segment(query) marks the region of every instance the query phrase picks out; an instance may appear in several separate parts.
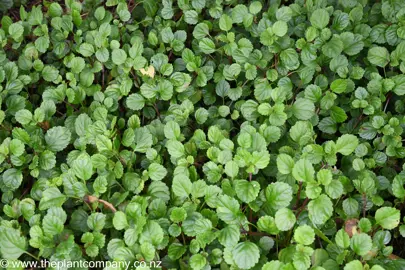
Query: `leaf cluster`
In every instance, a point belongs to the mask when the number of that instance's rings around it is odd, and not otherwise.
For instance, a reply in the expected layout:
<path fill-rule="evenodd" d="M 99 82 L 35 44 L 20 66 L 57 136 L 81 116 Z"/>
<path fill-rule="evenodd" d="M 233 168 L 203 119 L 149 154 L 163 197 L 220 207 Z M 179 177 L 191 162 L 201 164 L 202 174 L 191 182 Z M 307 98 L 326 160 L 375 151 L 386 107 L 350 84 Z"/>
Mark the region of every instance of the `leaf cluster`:
<path fill-rule="evenodd" d="M 18 7 L 18 1 L 0 0 L 1 21 L 0 26 L 0 257 L 9 260 L 47 259 L 53 261 L 69 260 L 162 261 L 165 269 L 227 269 L 298 270 L 313 269 L 376 270 L 404 269 L 405 221 L 403 217 L 405 201 L 404 133 L 405 121 L 405 2 L 401 0 L 342 0 L 248 1 L 226 0 L 129 0 L 85 0 L 43 1 Z"/>

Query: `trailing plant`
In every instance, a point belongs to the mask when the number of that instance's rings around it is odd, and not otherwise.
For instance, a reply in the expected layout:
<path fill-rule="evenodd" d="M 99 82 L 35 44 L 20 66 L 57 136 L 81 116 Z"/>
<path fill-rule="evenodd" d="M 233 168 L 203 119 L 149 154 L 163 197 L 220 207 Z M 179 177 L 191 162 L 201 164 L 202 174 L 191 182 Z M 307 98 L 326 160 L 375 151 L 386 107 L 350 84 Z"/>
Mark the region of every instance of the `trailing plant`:
<path fill-rule="evenodd" d="M 145 0 L 141 1 L 99 0 L 32 1 L 17 8 L 14 2 L 3 0 L 0 36 L 0 256 L 9 261 L 49 260 L 161 261 L 164 269 L 334 269 L 357 270 L 403 269 L 405 182 L 403 134 L 405 105 L 405 2 L 401 0 L 342 0 L 248 1 L 226 0 Z"/>

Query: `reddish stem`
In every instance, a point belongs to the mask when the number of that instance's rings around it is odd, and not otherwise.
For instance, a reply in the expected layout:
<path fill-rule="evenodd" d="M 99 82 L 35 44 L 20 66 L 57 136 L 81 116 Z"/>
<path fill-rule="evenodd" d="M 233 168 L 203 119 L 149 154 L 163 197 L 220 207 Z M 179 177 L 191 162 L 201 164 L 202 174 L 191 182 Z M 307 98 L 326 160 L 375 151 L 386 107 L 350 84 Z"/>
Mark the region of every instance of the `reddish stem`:
<path fill-rule="evenodd" d="M 299 205 L 300 198 L 302 187 L 302 181 L 300 181 L 299 184 L 299 186 L 297 194 L 297 199 L 296 204 L 294 208 L 294 209 L 298 209 Z"/>
<path fill-rule="evenodd" d="M 366 211 L 367 201 L 366 193 L 364 193 L 362 194 L 363 204 L 363 217 L 367 216 L 366 215 Z"/>
<path fill-rule="evenodd" d="M 304 210 L 309 200 L 310 199 L 306 198 L 303 203 L 301 207 L 299 208 L 297 214 L 296 212 L 296 217 L 298 220 L 298 218 L 303 210 Z"/>

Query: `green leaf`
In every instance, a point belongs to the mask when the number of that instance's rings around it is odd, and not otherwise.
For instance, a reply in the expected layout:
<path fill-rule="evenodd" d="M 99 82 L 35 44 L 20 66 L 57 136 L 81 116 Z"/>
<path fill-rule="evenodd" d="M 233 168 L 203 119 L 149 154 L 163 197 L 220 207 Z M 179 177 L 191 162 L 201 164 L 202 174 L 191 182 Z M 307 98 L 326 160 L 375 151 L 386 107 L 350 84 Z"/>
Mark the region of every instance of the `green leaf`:
<path fill-rule="evenodd" d="M 94 14 L 96 19 L 100 21 L 103 20 L 103 19 L 105 16 L 106 11 L 104 7 L 99 7 L 95 10 L 95 14 Z"/>
<path fill-rule="evenodd" d="M 315 171 L 311 163 L 306 159 L 300 159 L 300 160 L 296 162 L 292 171 L 292 174 L 294 178 L 298 181 L 307 182 L 312 182 L 314 181 L 314 177 Z"/>
<path fill-rule="evenodd" d="M 225 97 L 228 93 L 230 89 L 230 86 L 228 82 L 224 80 L 220 80 L 216 86 L 216 91 L 217 95 L 221 97 Z"/>
<path fill-rule="evenodd" d="M 27 244 L 26 238 L 21 235 L 20 231 L 10 227 L 0 226 L 0 251 L 2 258 L 10 260 L 17 260 L 22 254 L 26 252 Z"/>
<path fill-rule="evenodd" d="M 323 224 L 332 216 L 333 212 L 333 205 L 331 201 L 327 195 L 323 194 L 322 194 L 317 198 L 309 202 L 308 207 L 309 217 L 312 222 L 317 225 L 321 225 Z"/>
<path fill-rule="evenodd" d="M 56 157 L 54 153 L 48 150 L 43 151 L 40 156 L 39 163 L 40 167 L 44 170 L 50 170 L 55 167 L 56 163 Z"/>
<path fill-rule="evenodd" d="M 275 41 L 276 39 L 274 34 L 272 28 L 269 27 L 261 33 L 260 38 L 260 42 L 264 45 L 268 46 L 272 45 Z"/>
<path fill-rule="evenodd" d="M 43 230 L 46 235 L 50 236 L 54 236 L 59 234 L 63 231 L 64 225 L 64 221 L 59 218 L 59 217 L 54 215 L 50 215 L 48 211 L 48 214 L 44 217 L 43 222 Z"/>
<path fill-rule="evenodd" d="M 359 260 L 355 260 L 350 262 L 349 262 L 345 265 L 344 270 L 363 270 L 364 268 L 363 269 L 363 265 Z"/>
<path fill-rule="evenodd" d="M 272 183 L 266 188 L 265 193 L 266 198 L 267 202 L 272 209 L 277 210 L 287 207 L 288 207 L 292 199 L 292 196 L 293 192 L 291 186 L 285 183 L 279 182 L 275 182 L 277 183 Z"/>
<path fill-rule="evenodd" d="M 248 15 L 248 9 L 245 5 L 239 4 L 240 5 L 236 5 L 232 10 L 232 18 L 234 23 L 242 23 L 244 18 Z"/>
<path fill-rule="evenodd" d="M 80 179 L 84 181 L 89 180 L 93 174 L 93 169 L 92 162 L 89 155 L 87 154 L 80 154 L 73 162 L 72 169 L 74 174 Z"/>
<path fill-rule="evenodd" d="M 96 245 L 92 244 L 86 247 L 86 254 L 91 257 L 93 258 L 97 256 L 99 253 L 99 249 Z"/>
<path fill-rule="evenodd" d="M 302 225 L 295 229 L 294 236 L 295 241 L 300 244 L 305 245 L 309 245 L 313 243 L 315 239 L 315 233 L 313 229 L 310 226 L 306 225 Z"/>
<path fill-rule="evenodd" d="M 344 53 L 345 53 L 351 56 L 360 53 L 364 46 L 364 42 L 362 41 L 363 37 L 362 35 L 358 34 L 354 34 L 350 32 L 345 32 L 340 35 L 340 39 L 342 40 L 344 47 Z"/>
<path fill-rule="evenodd" d="M 75 130 L 77 134 L 78 135 L 82 137 L 86 136 L 86 134 L 89 130 L 89 126 L 92 124 L 92 120 L 91 119 L 87 114 L 83 113 L 78 116 L 75 122 Z"/>
<path fill-rule="evenodd" d="M 287 23 L 283 21 L 276 21 L 272 26 L 273 33 L 277 36 L 281 37 L 285 35 L 287 33 L 288 27 Z"/>
<path fill-rule="evenodd" d="M 336 79 L 338 80 L 334 80 L 331 84 L 331 90 L 336 93 L 340 94 L 345 92 L 347 88 L 347 80 L 345 79 Z"/>
<path fill-rule="evenodd" d="M 229 177 L 233 178 L 237 176 L 239 171 L 239 167 L 237 163 L 234 161 L 228 161 L 225 165 L 225 172 Z"/>
<path fill-rule="evenodd" d="M 45 140 L 47 144 L 48 149 L 54 152 L 58 152 L 61 151 L 67 147 L 70 141 L 71 135 L 70 131 L 66 128 L 64 127 L 58 126 L 50 129 L 49 129 L 45 135 Z"/>
<path fill-rule="evenodd" d="M 290 132 L 290 136 L 293 140 L 301 145 L 304 145 L 308 143 L 312 140 L 313 132 L 313 128 L 311 124 L 312 123 L 301 121 L 297 121 L 294 126 L 291 127 Z"/>
<path fill-rule="evenodd" d="M 170 259 L 175 260 L 176 260 L 182 257 L 185 252 L 187 251 L 187 247 L 186 247 L 179 243 L 172 243 L 169 247 L 168 251 L 168 255 Z"/>
<path fill-rule="evenodd" d="M 41 6 L 36 6 L 34 7 L 33 7 L 30 13 L 28 21 L 31 25 L 39 25 L 41 24 L 43 19 L 43 15 L 42 11 Z"/>
<path fill-rule="evenodd" d="M 213 41 L 211 39 L 207 38 L 203 38 L 199 43 L 199 46 L 202 52 L 206 54 L 211 54 L 215 52 L 215 45 Z"/>
<path fill-rule="evenodd" d="M 334 58 L 340 55 L 343 50 L 344 46 L 343 42 L 341 40 L 338 36 L 333 36 L 326 44 L 322 46 L 322 51 L 326 56 L 330 58 Z"/>
<path fill-rule="evenodd" d="M 249 11 L 251 14 L 255 14 L 259 13 L 262 9 L 262 3 L 258 1 L 254 1 L 250 3 L 249 7 Z"/>
<path fill-rule="evenodd" d="M 392 191 L 395 197 L 400 198 L 404 198 L 405 196 L 405 189 L 403 185 L 403 179 L 400 175 L 396 175 L 398 176 L 394 177 L 392 184 Z"/>
<path fill-rule="evenodd" d="M 338 138 L 338 139 L 336 143 L 336 151 L 344 155 L 349 155 L 355 150 L 359 143 L 358 139 L 356 136 L 349 134 L 345 134 Z"/>
<path fill-rule="evenodd" d="M 79 48 L 79 52 L 85 57 L 89 57 L 93 55 L 95 51 L 93 45 L 92 45 L 88 43 L 82 43 Z"/>
<path fill-rule="evenodd" d="M 100 213 L 93 213 L 88 217 L 87 222 L 87 226 L 92 230 L 96 231 L 100 231 L 104 228 L 106 219 L 106 217 L 104 214 Z"/>
<path fill-rule="evenodd" d="M 170 214 L 170 219 L 174 222 L 181 222 L 185 220 L 187 216 L 187 211 L 186 213 L 185 209 L 176 207 L 176 208 L 173 209 Z"/>
<path fill-rule="evenodd" d="M 191 192 L 192 184 L 190 180 L 187 176 L 183 175 L 176 175 L 173 179 L 173 184 L 172 186 L 174 194 L 180 197 L 187 197 L 189 196 Z"/>
<path fill-rule="evenodd" d="M 209 34 L 209 26 L 205 23 L 198 23 L 194 28 L 193 33 L 193 37 L 199 40 L 205 37 Z"/>
<path fill-rule="evenodd" d="M 218 217 L 226 223 L 229 224 L 234 224 L 239 221 L 238 220 L 240 217 L 240 213 L 241 213 L 239 208 L 240 206 L 237 200 L 226 195 L 223 195 L 217 198 L 219 199 L 216 201 L 217 207 L 217 211 Z"/>
<path fill-rule="evenodd" d="M 333 106 L 330 111 L 331 117 L 335 122 L 340 123 L 341 123 L 347 120 L 347 115 L 343 109 L 339 107 L 335 106 Z"/>
<path fill-rule="evenodd" d="M 9 26 L 8 31 L 10 35 L 14 40 L 18 42 L 21 37 L 22 37 L 24 30 L 23 26 L 19 23 L 14 23 Z"/>
<path fill-rule="evenodd" d="M 135 139 L 134 144 L 135 142 L 135 146 L 134 150 L 138 152 L 145 153 L 152 145 L 153 144 L 152 135 L 147 128 L 143 127 L 142 128 L 138 128 L 134 130 Z M 110 139 L 108 145 L 112 144 L 111 143 Z"/>
<path fill-rule="evenodd" d="M 77 1 L 73 0 L 40 2 L 0 0 L 0 208 L 0 257 L 18 262 L 35 258 L 53 260 L 162 261 L 167 269 L 364 269 L 402 269 L 401 260 L 390 260 L 405 232 L 401 212 L 405 196 L 404 136 L 405 94 L 405 2 L 398 0 L 369 1 L 341 0 L 254 1 L 212 0 Z M 25 245 L 12 247 L 22 239 Z M 8 240 L 8 235 L 18 236 Z"/>
<path fill-rule="evenodd" d="M 370 63 L 377 66 L 381 67 L 385 67 L 389 62 L 390 60 L 390 56 L 388 51 L 385 47 L 381 47 L 378 46 L 374 47 L 373 47 L 368 50 L 367 58 Z"/>
<path fill-rule="evenodd" d="M 164 130 L 165 137 L 168 139 L 181 140 L 181 132 L 180 127 L 177 122 L 172 121 L 170 121 L 166 123 Z"/>
<path fill-rule="evenodd" d="M 366 255 L 372 248 L 372 240 L 370 236 L 364 233 L 360 233 L 358 234 L 354 234 L 352 238 L 351 239 L 350 246 L 351 248 L 357 255 L 362 256 Z"/>
<path fill-rule="evenodd" d="M 253 242 L 245 241 L 247 242 L 242 242 L 237 244 L 232 250 L 232 258 L 238 268 L 243 269 L 249 269 L 256 265 L 259 261 L 260 253 L 259 249 L 256 244 L 252 243 Z"/>
<path fill-rule="evenodd" d="M 232 28 L 232 24 L 233 22 L 231 18 L 226 14 L 222 14 L 221 18 L 219 20 L 219 25 L 220 29 L 224 31 L 228 31 Z"/>
<path fill-rule="evenodd" d="M 142 95 L 138 94 L 130 94 L 126 100 L 126 104 L 129 109 L 136 110 L 141 110 L 145 105 L 145 100 Z"/>
<path fill-rule="evenodd" d="M 156 2 L 152 0 L 146 0 L 143 2 L 142 3 L 147 15 L 151 17 L 154 16 L 158 9 L 158 6 Z"/>
<path fill-rule="evenodd" d="M 22 172 L 21 171 L 14 168 L 12 168 L 5 171 L 2 176 L 2 180 L 1 183 L 7 188 L 11 190 L 15 190 L 19 188 L 22 182 L 23 178 Z"/>
<path fill-rule="evenodd" d="M 294 115 L 297 119 L 304 120 L 309 120 L 314 114 L 315 116 L 315 108 L 314 103 L 309 100 L 304 98 L 301 98 L 296 100 L 292 107 L 292 111 Z"/>
<path fill-rule="evenodd" d="M 289 48 L 285 50 L 283 50 L 280 54 L 280 58 L 282 62 L 288 70 L 294 70 L 298 68 L 300 64 L 298 54 L 295 49 Z"/>
<path fill-rule="evenodd" d="M 240 231 L 237 225 L 226 225 L 219 233 L 218 240 L 223 246 L 228 247 L 233 247 L 237 244 L 240 239 Z"/>
<path fill-rule="evenodd" d="M 400 219 L 401 215 L 399 210 L 391 207 L 381 207 L 376 211 L 375 216 L 376 223 L 380 225 L 382 228 L 390 230 L 396 228 L 399 224 Z"/>
<path fill-rule="evenodd" d="M 325 185 L 325 190 L 328 196 L 333 199 L 338 199 L 343 194 L 344 190 L 344 188 L 342 184 L 339 180 L 333 180 L 326 187 Z"/>
<path fill-rule="evenodd" d="M 168 142 L 167 140 L 166 146 L 170 155 L 175 158 L 177 158 L 182 157 L 185 153 L 184 147 L 180 142 L 173 140 L 169 140 Z"/>
<path fill-rule="evenodd" d="M 125 213 L 124 213 L 120 211 L 116 211 L 113 218 L 113 225 L 116 230 L 121 230 L 125 229 L 129 226 L 128 223 Z"/>
<path fill-rule="evenodd" d="M 115 49 L 112 51 L 112 55 L 111 57 L 114 64 L 118 65 L 122 65 L 126 61 L 127 57 L 127 55 L 125 51 L 121 49 Z"/>
<path fill-rule="evenodd" d="M 112 143 L 110 139 L 103 135 L 99 135 L 97 136 L 96 145 L 98 150 L 102 153 L 110 153 L 112 150 Z"/>
<path fill-rule="evenodd" d="M 297 245 L 296 250 L 293 257 L 293 264 L 296 269 L 305 269 L 309 268 L 311 264 L 310 257 L 313 253 L 313 249 L 309 247 L 305 247 L 300 245 Z"/>
<path fill-rule="evenodd" d="M 345 249 L 349 247 L 350 245 L 350 238 L 349 236 L 344 229 L 340 229 L 336 234 L 335 238 L 336 244 L 340 247 Z"/>
<path fill-rule="evenodd" d="M 44 210 L 48 209 L 52 207 L 61 207 L 66 200 L 66 196 L 65 195 L 61 193 L 59 189 L 55 187 L 51 187 L 42 192 L 42 197 L 39 204 L 39 210 Z"/>
<path fill-rule="evenodd" d="M 295 163 L 293 159 L 289 155 L 285 154 L 279 154 L 277 157 L 277 167 L 279 172 L 283 174 L 291 174 L 293 170 Z"/>
<path fill-rule="evenodd" d="M 275 223 L 278 229 L 282 231 L 288 231 L 288 230 L 292 229 L 296 221 L 296 218 L 294 214 L 290 209 L 286 208 L 282 208 L 277 211 L 275 215 Z"/>
<path fill-rule="evenodd" d="M 139 239 L 139 243 L 146 242 L 150 243 L 156 247 L 157 246 L 163 241 L 164 234 L 162 229 L 161 226 L 155 221 L 151 220 L 147 222 L 147 223 L 144 227 Z"/>
<path fill-rule="evenodd" d="M 311 14 L 310 21 L 312 25 L 313 26 L 319 29 L 323 29 L 328 25 L 330 18 L 329 14 L 326 10 L 322 9 L 317 9 Z"/>
<path fill-rule="evenodd" d="M 260 190 L 260 185 L 258 182 L 254 181 L 248 182 L 250 181 L 244 180 L 234 180 L 234 187 L 237 195 L 239 199 L 240 199 L 244 202 L 248 203 L 254 201 L 258 195 Z"/>
<path fill-rule="evenodd" d="M 42 71 L 42 75 L 45 81 L 51 82 L 56 81 L 59 75 L 59 71 L 55 67 L 48 65 L 47 66 L 46 65 Z"/>
<path fill-rule="evenodd" d="M 105 48 L 99 48 L 101 49 L 97 50 L 95 55 L 96 55 L 97 60 L 98 60 L 103 63 L 108 61 L 109 59 L 109 51 Z"/>
<path fill-rule="evenodd" d="M 198 20 L 198 13 L 194 10 L 189 10 L 185 12 L 184 17 L 185 15 L 184 20 L 187 24 L 191 24 L 192 25 L 197 24 Z"/>
<path fill-rule="evenodd" d="M 194 254 L 190 259 L 190 267 L 193 269 L 199 270 L 204 268 L 204 267 L 207 262 L 205 257 L 200 254 Z"/>
<path fill-rule="evenodd" d="M 21 124 L 23 125 L 27 125 L 28 124 L 32 121 L 33 117 L 32 113 L 29 111 L 25 109 L 21 109 L 23 110 L 19 110 L 15 115 L 16 120 Z"/>
<path fill-rule="evenodd" d="M 72 72 L 77 74 L 81 72 L 85 67 L 85 62 L 83 58 L 79 57 L 74 57 L 71 61 L 70 63 Z"/>
<path fill-rule="evenodd" d="M 153 164 L 149 165 L 148 172 L 149 176 L 152 180 L 159 181 L 163 179 L 166 175 L 167 174 L 167 170 L 161 165 L 156 163 L 151 163 Z"/>
<path fill-rule="evenodd" d="M 331 183 L 333 176 L 331 171 L 327 169 L 322 169 L 317 172 L 317 178 L 318 182 L 326 186 L 327 185 L 329 185 Z"/>

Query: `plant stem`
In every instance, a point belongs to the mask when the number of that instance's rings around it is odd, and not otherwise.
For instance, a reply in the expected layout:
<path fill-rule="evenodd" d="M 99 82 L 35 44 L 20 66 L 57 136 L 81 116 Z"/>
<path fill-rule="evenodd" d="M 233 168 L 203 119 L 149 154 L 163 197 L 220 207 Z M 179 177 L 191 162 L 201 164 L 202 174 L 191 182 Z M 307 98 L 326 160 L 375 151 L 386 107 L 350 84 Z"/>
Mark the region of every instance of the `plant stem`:
<path fill-rule="evenodd" d="M 297 194 L 296 204 L 294 208 L 294 209 L 298 209 L 299 205 L 300 197 L 302 188 L 302 184 L 303 184 L 301 180 L 299 183 L 299 186 Z"/>
<path fill-rule="evenodd" d="M 278 249 L 279 251 L 278 244 L 279 244 L 278 241 L 278 234 L 276 234 L 276 254 L 278 258 L 278 254 L 279 252 Z"/>
<path fill-rule="evenodd" d="M 153 104 L 153 106 L 159 118 L 160 118 L 160 113 L 158 109 L 156 104 Z"/>
<path fill-rule="evenodd" d="M 333 242 L 327 238 L 328 237 L 324 234 L 323 233 L 323 232 L 316 228 L 313 228 L 316 235 L 329 244 L 333 244 Z"/>
<path fill-rule="evenodd" d="M 116 208 L 110 203 L 104 200 L 103 200 L 91 195 L 86 195 L 83 199 L 83 201 L 87 203 L 98 202 L 102 204 L 107 208 L 111 210 L 113 213 L 117 212 Z"/>
<path fill-rule="evenodd" d="M 97 200 L 104 205 L 106 207 L 110 209 L 113 213 L 117 212 L 117 211 L 114 206 L 110 203 L 104 200 L 100 199 Z"/>
<path fill-rule="evenodd" d="M 40 261 L 39 257 L 37 257 L 29 252 L 25 251 L 25 253 L 37 261 Z"/>
<path fill-rule="evenodd" d="M 353 130 L 357 128 L 357 127 L 360 123 L 363 118 L 363 112 L 359 117 L 354 127 L 353 126 Z"/>
<path fill-rule="evenodd" d="M 367 216 L 366 215 L 366 211 L 367 199 L 366 193 L 364 193 L 362 194 L 363 204 L 363 217 Z"/>
<path fill-rule="evenodd" d="M 298 220 L 298 218 L 301 213 L 305 208 L 309 200 L 310 199 L 306 198 L 303 203 L 301 207 L 299 208 L 297 214 L 296 212 L 296 217 Z"/>
<path fill-rule="evenodd" d="M 289 243 L 290 241 L 291 243 L 292 231 L 295 229 L 293 228 L 289 230 L 287 236 L 286 235 L 284 246 L 287 247 Z"/>
<path fill-rule="evenodd" d="M 384 107 L 384 112 L 386 112 L 386 110 L 391 99 L 392 95 L 391 91 L 387 96 L 386 103 Z"/>
<path fill-rule="evenodd" d="M 250 225 L 257 229 L 258 229 L 258 227 L 252 223 L 250 223 Z"/>
<path fill-rule="evenodd" d="M 246 231 L 247 232 L 242 232 L 245 234 L 255 236 L 270 236 L 266 233 L 260 232 Z"/>

